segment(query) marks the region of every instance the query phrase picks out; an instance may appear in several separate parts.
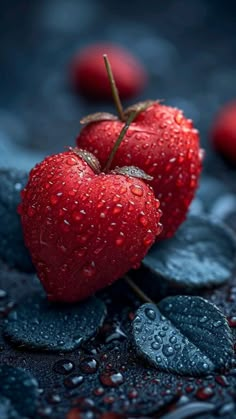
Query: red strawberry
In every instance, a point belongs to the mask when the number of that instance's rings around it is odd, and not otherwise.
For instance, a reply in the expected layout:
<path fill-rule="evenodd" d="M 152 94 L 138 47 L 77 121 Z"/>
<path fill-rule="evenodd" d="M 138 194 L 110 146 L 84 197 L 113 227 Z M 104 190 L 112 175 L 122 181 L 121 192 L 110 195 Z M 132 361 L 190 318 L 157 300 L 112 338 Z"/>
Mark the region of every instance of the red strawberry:
<path fill-rule="evenodd" d="M 75 149 L 46 158 L 31 171 L 28 183 L 22 194 L 22 202 L 19 208 L 26 244 L 29 249 L 40 279 L 50 299 L 71 302 L 81 300 L 116 280 L 131 268 L 137 267 L 161 230 L 159 203 L 150 187 L 141 180 L 133 177 L 112 173 L 106 174 L 102 173 L 96 174 L 92 169 L 78 154 Z"/>
<path fill-rule="evenodd" d="M 85 48 L 76 55 L 72 61 L 70 70 L 72 85 L 80 92 L 87 96 L 99 99 L 108 99 L 112 98 L 111 90 L 104 65 L 102 54 L 107 53 L 111 62 L 118 90 L 121 98 L 129 98 L 139 93 L 143 88 L 146 83 L 147 77 L 145 70 L 139 62 L 126 50 L 114 44 L 104 44 L 94 44 Z"/>
<path fill-rule="evenodd" d="M 236 163 L 236 101 L 234 101 L 225 105 L 220 111 L 216 117 L 211 132 L 211 138 L 214 146 L 216 150 L 220 153 L 227 159 L 233 163 Z"/>
<path fill-rule="evenodd" d="M 161 201 L 163 212 L 162 222 L 164 230 L 159 238 L 170 238 L 184 220 L 197 187 L 202 164 L 202 153 L 200 148 L 198 131 L 194 128 L 191 120 L 187 119 L 180 110 L 159 103 L 154 101 L 147 109 L 139 114 L 129 128 L 125 137 L 118 150 L 112 163 L 112 167 L 130 165 L 139 167 L 154 178 L 150 183 L 154 190 L 156 197 Z M 103 166 L 107 159 L 118 135 L 124 123 L 118 120 L 102 120 L 90 123 L 83 128 L 77 139 L 78 146 L 95 154 Z"/>

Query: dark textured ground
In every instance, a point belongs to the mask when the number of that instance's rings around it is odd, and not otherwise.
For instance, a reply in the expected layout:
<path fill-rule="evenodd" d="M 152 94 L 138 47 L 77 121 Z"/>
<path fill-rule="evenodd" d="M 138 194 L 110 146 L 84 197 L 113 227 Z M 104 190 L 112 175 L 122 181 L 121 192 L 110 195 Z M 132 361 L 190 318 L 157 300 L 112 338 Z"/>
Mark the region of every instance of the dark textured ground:
<path fill-rule="evenodd" d="M 29 169 L 45 155 L 63 149 L 65 145 L 73 145 L 75 137 L 79 130 L 79 120 L 83 115 L 96 110 L 111 110 L 111 105 L 89 103 L 72 93 L 68 84 L 67 73 L 68 63 L 75 50 L 85 44 L 99 39 L 119 42 L 132 50 L 148 67 L 150 74 L 150 84 L 140 98 L 166 98 L 166 103 L 182 107 L 188 116 L 192 117 L 201 134 L 202 145 L 206 148 L 205 171 L 212 176 L 223 179 L 226 193 L 236 197 L 236 171 L 228 166 L 210 150 L 207 135 L 212 118 L 220 105 L 236 96 L 236 42 L 235 19 L 236 7 L 234 1 L 186 0 L 152 1 L 146 4 L 140 1 L 119 2 L 88 0 L 34 0 L 1 0 L 0 8 L 0 165 Z M 109 313 L 106 323 L 99 335 L 82 349 L 70 353 L 46 355 L 16 350 L 5 341 L 1 343 L 0 362 L 23 367 L 37 378 L 41 389 L 39 413 L 42 417 L 64 418 L 66 413 L 74 405 L 87 412 L 86 418 L 101 417 L 102 412 L 113 411 L 131 417 L 162 417 L 178 405 L 174 419 L 181 419 L 185 417 L 180 405 L 190 404 L 189 417 L 193 417 L 194 406 L 190 402 L 205 402 L 205 410 L 198 418 L 234 418 L 236 414 L 236 368 L 223 375 L 210 376 L 204 379 L 183 378 L 147 368 L 135 355 L 129 339 L 130 320 L 138 303 L 123 283 L 113 285 L 107 296 Z M 0 280 L 0 288 L 7 291 L 7 296 L 0 300 L 0 316 L 4 319 L 6 313 L 19 298 L 31 292 L 35 284 L 31 275 L 13 271 L 2 265 Z M 206 297 L 219 306 L 226 315 L 231 318 L 231 325 L 236 326 L 236 291 L 236 280 L 214 291 L 199 294 Z M 74 362 L 74 369 L 66 376 L 52 370 L 55 362 L 64 358 Z M 236 208 L 231 206 L 230 211 L 224 207 L 217 210 L 236 231 Z M 88 356 L 97 359 L 95 372 L 85 373 L 81 366 L 81 361 Z M 70 384 L 63 382 L 70 375 L 83 376 L 83 380 L 75 389 L 69 389 Z M 118 386 L 105 385 L 115 381 Z M 102 416 L 115 419 L 121 416 Z"/>

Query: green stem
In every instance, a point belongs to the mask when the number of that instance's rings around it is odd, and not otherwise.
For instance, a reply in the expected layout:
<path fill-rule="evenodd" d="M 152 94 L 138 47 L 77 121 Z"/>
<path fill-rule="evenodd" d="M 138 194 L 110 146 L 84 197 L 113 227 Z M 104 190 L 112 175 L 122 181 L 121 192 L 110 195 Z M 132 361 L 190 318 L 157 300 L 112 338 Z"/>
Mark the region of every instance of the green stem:
<path fill-rule="evenodd" d="M 110 169 L 112 162 L 119 147 L 130 125 L 136 117 L 138 112 L 134 111 L 129 115 L 129 117 L 126 122 L 121 131 L 118 138 L 115 143 L 112 149 L 109 157 L 103 170 L 106 173 Z"/>
<path fill-rule="evenodd" d="M 135 284 L 133 280 L 126 275 L 124 278 L 125 281 L 129 286 L 132 290 L 138 297 L 139 298 L 146 303 L 150 303 L 154 304 L 154 303 L 139 287 Z"/>
<path fill-rule="evenodd" d="M 111 88 L 112 94 L 117 111 L 119 118 L 121 121 L 125 121 L 125 117 L 123 109 L 119 95 L 117 87 L 115 81 L 110 63 L 107 55 L 105 53 L 103 56 L 107 73 Z"/>

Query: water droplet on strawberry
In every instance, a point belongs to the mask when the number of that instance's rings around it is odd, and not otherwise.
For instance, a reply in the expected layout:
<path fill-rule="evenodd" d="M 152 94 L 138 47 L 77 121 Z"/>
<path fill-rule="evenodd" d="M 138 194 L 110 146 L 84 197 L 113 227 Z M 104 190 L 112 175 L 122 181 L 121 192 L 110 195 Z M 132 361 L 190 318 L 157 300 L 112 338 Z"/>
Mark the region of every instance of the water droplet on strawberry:
<path fill-rule="evenodd" d="M 143 188 L 139 185 L 132 185 L 131 184 L 130 189 L 133 194 L 134 195 L 139 197 L 143 196 Z"/>
<path fill-rule="evenodd" d="M 148 234 L 144 237 L 143 242 L 145 246 L 149 246 L 153 243 L 154 239 L 153 234 L 151 231 L 148 231 Z"/>
<path fill-rule="evenodd" d="M 116 205 L 113 210 L 113 214 L 119 214 L 121 211 L 123 206 L 121 205 L 123 204 L 116 204 Z"/>
<path fill-rule="evenodd" d="M 180 112 L 178 111 L 175 116 L 174 119 L 175 121 L 178 125 L 182 125 L 181 124 L 183 120 L 183 116 L 182 112 Z"/>
<path fill-rule="evenodd" d="M 79 211 L 74 211 L 72 214 L 72 218 L 76 221 L 78 222 L 82 220 L 83 216 L 83 214 Z"/>
<path fill-rule="evenodd" d="M 157 229 L 156 234 L 158 235 L 162 232 L 163 228 L 163 225 L 160 223 L 157 224 Z"/>
<path fill-rule="evenodd" d="M 124 244 L 125 240 L 123 236 L 119 236 L 116 240 L 115 242 L 117 246 L 122 246 Z"/>
<path fill-rule="evenodd" d="M 120 190 L 119 188 L 119 193 L 122 195 L 126 193 L 127 192 L 127 188 L 125 186 L 121 186 Z"/>
<path fill-rule="evenodd" d="M 139 221 L 140 225 L 144 226 L 144 227 L 148 225 L 148 220 L 146 216 L 145 217 L 144 213 L 141 213 L 139 217 Z"/>
<path fill-rule="evenodd" d="M 102 251 L 104 247 L 102 246 L 98 247 L 94 250 L 93 254 L 94 253 L 95 255 L 99 255 L 97 254 L 101 253 L 101 251 Z"/>
<path fill-rule="evenodd" d="M 76 158 L 70 157 L 69 156 L 66 160 L 66 163 L 70 166 L 72 166 L 76 164 L 78 162 L 74 159 Z"/>
<path fill-rule="evenodd" d="M 68 220 L 64 219 L 62 224 L 61 225 L 61 230 L 66 233 L 68 233 L 70 230 L 70 224 Z"/>
<path fill-rule="evenodd" d="M 90 278 L 94 276 L 96 274 L 96 270 L 94 262 L 91 262 L 91 264 L 86 265 L 82 268 L 82 272 L 83 274 L 86 278 Z"/>
<path fill-rule="evenodd" d="M 27 214 L 29 217 L 33 217 L 36 211 L 35 207 L 33 206 L 29 206 L 27 213 Z"/>

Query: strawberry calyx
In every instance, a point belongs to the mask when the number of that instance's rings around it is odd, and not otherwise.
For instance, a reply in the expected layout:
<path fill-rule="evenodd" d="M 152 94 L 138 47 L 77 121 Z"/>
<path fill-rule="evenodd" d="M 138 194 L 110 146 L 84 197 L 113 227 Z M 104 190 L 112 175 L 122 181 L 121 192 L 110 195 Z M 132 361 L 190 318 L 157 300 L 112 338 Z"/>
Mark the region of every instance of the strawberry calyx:
<path fill-rule="evenodd" d="M 106 112 L 98 112 L 96 113 L 87 115 L 80 120 L 80 124 L 84 125 L 92 123 L 92 122 L 96 122 L 110 120 L 118 120 L 118 118 L 116 115 Z"/>
<path fill-rule="evenodd" d="M 127 120 L 127 119 L 132 112 L 136 112 L 138 116 L 138 114 L 144 111 L 148 108 L 157 103 L 159 103 L 159 101 L 157 99 L 156 101 L 152 100 L 145 100 L 147 101 L 142 101 L 137 103 L 130 106 L 124 110 L 125 120 Z"/>
<path fill-rule="evenodd" d="M 90 152 L 86 150 L 75 147 L 76 148 L 69 147 L 70 152 L 71 151 L 84 160 L 89 166 L 93 171 L 94 173 L 98 175 L 103 172 L 104 174 L 105 170 L 102 170 L 99 160 L 97 159 L 95 155 Z M 133 166 L 125 166 L 121 167 L 115 167 L 115 169 L 107 171 L 111 174 L 123 175 L 125 176 L 137 178 L 149 181 L 153 180 L 153 177 L 144 172 L 143 170 L 137 167 Z"/>
<path fill-rule="evenodd" d="M 118 174 L 125 175 L 125 176 L 137 178 L 149 181 L 153 180 L 153 177 L 147 174 L 146 172 L 139 168 L 134 166 L 125 166 L 121 167 L 117 167 L 109 173 L 116 174 Z"/>
<path fill-rule="evenodd" d="M 80 124 L 85 125 L 87 125 L 94 122 L 99 122 L 111 120 L 112 121 L 116 121 L 121 120 L 116 115 L 111 113 L 105 112 L 95 112 L 97 113 L 90 114 L 84 117 L 80 120 Z M 146 100 L 148 101 L 139 102 L 130 106 L 124 110 L 124 117 L 123 122 L 127 122 L 127 121 L 129 117 L 132 112 L 136 112 L 136 114 L 135 119 L 138 115 L 138 114 L 144 111 L 151 106 L 156 103 L 159 103 L 159 100 L 154 101 L 152 100 Z"/>
<path fill-rule="evenodd" d="M 101 172 L 101 166 L 99 161 L 95 156 L 95 155 L 90 152 L 89 152 L 86 150 L 75 147 L 75 148 L 70 147 L 69 149 L 85 161 L 94 172 L 96 174 L 100 174 Z"/>

